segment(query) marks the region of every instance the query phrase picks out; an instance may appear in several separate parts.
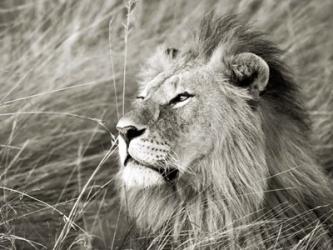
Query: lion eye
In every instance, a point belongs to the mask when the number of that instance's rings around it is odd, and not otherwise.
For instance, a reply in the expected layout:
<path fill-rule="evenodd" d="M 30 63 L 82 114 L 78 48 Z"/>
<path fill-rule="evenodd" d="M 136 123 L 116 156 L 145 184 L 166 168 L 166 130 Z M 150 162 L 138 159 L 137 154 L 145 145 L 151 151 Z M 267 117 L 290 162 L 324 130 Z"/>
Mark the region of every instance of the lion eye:
<path fill-rule="evenodd" d="M 136 96 L 136 99 L 140 100 L 144 100 L 144 96 Z"/>
<path fill-rule="evenodd" d="M 185 93 L 181 93 L 179 94 L 175 97 L 169 101 L 169 105 L 175 104 L 186 101 L 188 99 L 194 96 L 193 94 L 189 94 L 188 92 L 183 92 Z"/>

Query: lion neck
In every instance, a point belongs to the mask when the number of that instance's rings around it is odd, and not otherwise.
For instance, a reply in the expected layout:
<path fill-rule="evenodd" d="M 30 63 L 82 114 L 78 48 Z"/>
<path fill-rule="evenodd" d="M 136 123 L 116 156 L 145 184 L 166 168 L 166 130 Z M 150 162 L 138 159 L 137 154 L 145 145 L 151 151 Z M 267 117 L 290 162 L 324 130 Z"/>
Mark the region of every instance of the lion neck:
<path fill-rule="evenodd" d="M 285 246 L 297 245 L 300 248 L 310 245 L 324 249 L 331 249 L 331 237 L 333 232 L 329 225 L 332 225 L 333 221 L 331 217 L 331 213 L 333 198 L 332 188 L 327 177 L 321 168 L 316 162 L 313 154 L 308 136 L 309 130 L 303 120 L 290 119 L 287 114 L 275 114 L 263 109 L 262 120 L 262 126 L 265 137 L 265 151 L 268 173 L 266 178 L 267 182 L 267 187 L 262 205 L 263 210 L 255 220 L 265 222 L 261 227 L 260 233 L 265 232 L 267 236 L 261 236 L 267 239 L 268 236 L 276 241 L 277 237 L 280 241 L 265 243 L 269 245 L 274 244 Z"/>

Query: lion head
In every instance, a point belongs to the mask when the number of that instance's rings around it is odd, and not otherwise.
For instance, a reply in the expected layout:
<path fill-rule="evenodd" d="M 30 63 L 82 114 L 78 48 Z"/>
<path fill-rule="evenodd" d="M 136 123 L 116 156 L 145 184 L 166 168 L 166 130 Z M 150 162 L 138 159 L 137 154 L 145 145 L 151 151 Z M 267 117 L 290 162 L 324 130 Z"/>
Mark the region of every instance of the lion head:
<path fill-rule="evenodd" d="M 323 225 L 319 215 L 327 212 L 331 203 L 331 192 L 326 178 L 313 159 L 308 141 L 309 129 L 299 93 L 283 63 L 279 59 L 280 51 L 260 34 L 239 23 L 234 17 L 215 18 L 211 16 L 203 20 L 198 37 L 181 50 L 159 47 L 152 57 L 148 59 L 139 76 L 139 91 L 132 110 L 121 118 L 116 126 L 119 132 L 119 151 L 121 167 L 118 177 L 121 184 L 123 202 L 141 230 L 157 235 L 169 235 L 175 243 L 181 238 L 182 243 L 194 238 L 204 244 L 212 238 L 222 246 L 249 246 L 256 238 L 267 244 L 276 240 L 281 225 L 287 220 L 303 214 L 299 227 L 287 227 L 290 233 L 281 233 L 281 244 L 299 244 L 293 239 L 305 237 L 312 231 L 308 223 Z M 258 227 L 264 227 L 269 231 L 265 237 Z M 269 219 L 279 219 L 282 223 L 268 223 Z M 291 240 L 285 236 L 291 233 L 296 236 Z M 328 232 L 324 225 L 319 232 Z"/>

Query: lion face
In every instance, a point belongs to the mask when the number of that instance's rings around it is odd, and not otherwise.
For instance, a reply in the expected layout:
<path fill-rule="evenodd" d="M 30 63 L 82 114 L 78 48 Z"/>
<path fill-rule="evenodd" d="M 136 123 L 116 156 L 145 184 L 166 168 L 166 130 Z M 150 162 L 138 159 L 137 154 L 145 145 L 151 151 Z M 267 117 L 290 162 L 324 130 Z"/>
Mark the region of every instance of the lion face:
<path fill-rule="evenodd" d="M 133 110 L 126 114 L 119 121 L 116 128 L 120 131 L 119 152 L 121 165 L 120 178 L 127 188 L 144 188 L 161 185 L 175 185 L 185 174 L 197 176 L 198 171 L 203 178 L 203 171 L 209 173 L 209 170 L 198 167 L 203 161 L 207 162 L 212 154 L 218 153 L 219 143 L 224 140 L 226 134 L 230 134 L 240 120 L 253 115 L 247 101 L 252 98 L 248 90 L 234 86 L 230 82 L 229 72 L 222 63 L 221 58 L 214 54 L 209 62 L 194 66 L 184 64 L 180 67 L 176 62 L 171 62 L 160 72 L 142 83 L 137 99 L 133 102 Z M 240 62 L 232 65 L 236 65 L 232 72 L 240 77 L 246 74 L 250 74 L 253 67 L 249 69 L 243 61 L 237 58 Z M 237 108 L 242 111 L 237 114 Z M 216 53 L 221 54 L 220 49 Z"/>
<path fill-rule="evenodd" d="M 123 166 L 121 175 L 124 183 L 128 186 L 146 187 L 156 185 L 165 184 L 175 181 L 197 161 L 211 152 L 213 147 L 212 126 L 213 121 L 209 115 L 214 107 L 209 104 L 209 98 L 215 98 L 219 95 L 213 88 L 212 84 L 207 84 L 203 85 L 200 79 L 206 76 L 204 72 L 190 70 L 192 71 L 182 72 L 175 75 L 168 76 L 164 75 L 162 79 L 155 79 L 147 84 L 144 89 L 141 90 L 137 99 L 133 105 L 133 110 L 126 114 L 119 122 L 117 126 L 121 134 L 119 146 L 120 159 Z M 200 91 L 203 87 L 207 90 L 204 92 Z"/>

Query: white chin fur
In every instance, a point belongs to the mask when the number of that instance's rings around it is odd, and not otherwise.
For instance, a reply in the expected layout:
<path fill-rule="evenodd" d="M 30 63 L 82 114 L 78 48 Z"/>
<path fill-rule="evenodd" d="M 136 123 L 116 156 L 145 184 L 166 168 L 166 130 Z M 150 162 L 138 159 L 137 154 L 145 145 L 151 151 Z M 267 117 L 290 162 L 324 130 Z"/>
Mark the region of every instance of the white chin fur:
<path fill-rule="evenodd" d="M 118 146 L 119 156 L 121 164 L 123 164 L 126 158 L 127 154 L 127 148 L 126 143 L 122 136 L 117 137 L 119 138 L 119 144 Z"/>
<path fill-rule="evenodd" d="M 136 164 L 132 162 L 129 162 L 126 167 L 123 167 L 122 170 L 121 174 L 121 178 L 123 182 L 127 188 L 146 188 L 158 185 L 162 185 L 165 182 L 163 178 L 160 174 L 153 170 L 148 168 L 141 165 Z"/>

